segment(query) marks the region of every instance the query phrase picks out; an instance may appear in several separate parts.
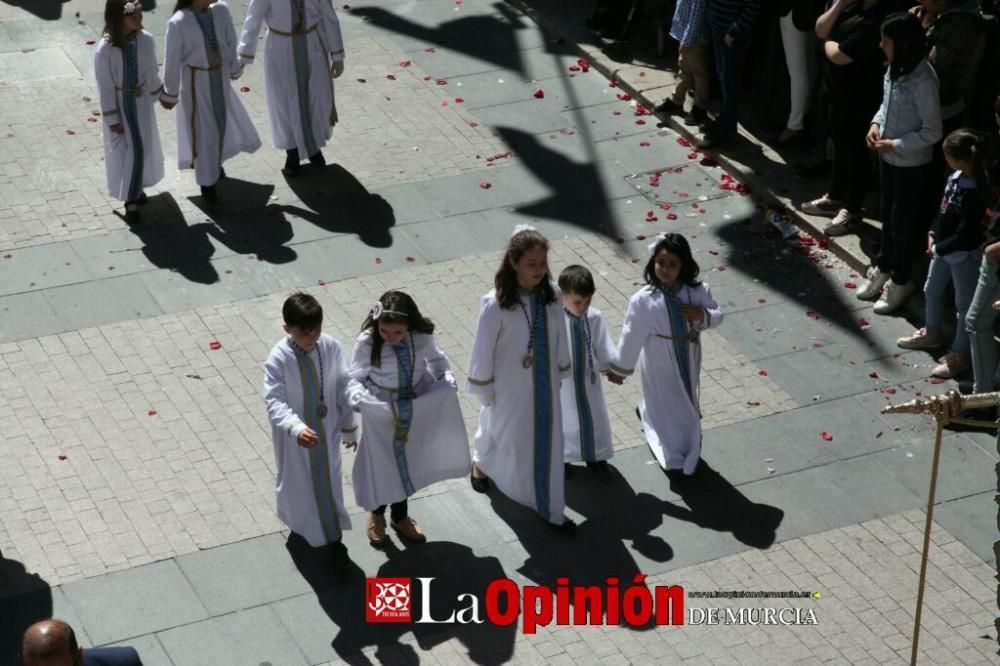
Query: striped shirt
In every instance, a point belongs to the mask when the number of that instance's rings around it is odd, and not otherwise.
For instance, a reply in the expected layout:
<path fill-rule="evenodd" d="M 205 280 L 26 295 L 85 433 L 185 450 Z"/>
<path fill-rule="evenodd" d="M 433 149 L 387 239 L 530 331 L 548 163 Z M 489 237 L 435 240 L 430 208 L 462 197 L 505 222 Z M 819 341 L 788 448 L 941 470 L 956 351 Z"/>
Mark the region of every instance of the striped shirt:
<path fill-rule="evenodd" d="M 761 0 L 708 0 L 708 10 L 709 20 L 712 30 L 716 32 L 723 32 L 738 37 L 749 37 L 749 33 L 753 26 L 755 19 L 761 8 Z"/>

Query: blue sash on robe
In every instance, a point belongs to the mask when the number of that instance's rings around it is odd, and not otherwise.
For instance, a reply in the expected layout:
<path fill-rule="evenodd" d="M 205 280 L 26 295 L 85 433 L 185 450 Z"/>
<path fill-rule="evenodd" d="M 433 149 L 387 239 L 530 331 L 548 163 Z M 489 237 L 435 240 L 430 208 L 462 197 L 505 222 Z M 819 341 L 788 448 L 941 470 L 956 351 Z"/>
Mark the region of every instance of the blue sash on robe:
<path fill-rule="evenodd" d="M 668 316 L 671 326 L 671 337 L 679 372 L 687 393 L 693 404 L 697 407 L 696 399 L 693 393 L 693 384 L 690 372 L 689 341 L 687 336 L 688 328 L 681 309 L 682 304 L 678 297 L 665 288 L 661 288 Z"/>
<path fill-rule="evenodd" d="M 129 133 L 133 152 L 133 161 L 126 201 L 131 202 L 137 201 L 142 190 L 144 155 L 143 143 L 139 123 L 136 99 L 136 94 L 138 90 L 138 43 L 135 33 L 126 40 L 122 48 L 123 63 L 122 110 L 125 120 L 125 127 Z"/>
<path fill-rule="evenodd" d="M 576 400 L 577 413 L 579 422 L 579 433 L 582 459 L 586 462 L 596 462 L 593 421 L 587 390 L 588 375 L 586 371 L 588 359 L 585 328 L 586 324 L 585 313 L 581 318 L 569 315 L 571 334 L 574 392 Z"/>
<path fill-rule="evenodd" d="M 304 157 L 312 157 L 318 150 L 313 133 L 311 120 L 309 86 L 310 72 L 310 64 L 308 54 L 308 43 L 309 35 L 304 33 L 305 27 L 305 9 L 303 0 L 290 0 L 292 5 L 292 11 L 294 18 L 291 38 L 296 78 L 299 112 L 304 141 L 307 153 Z"/>
<path fill-rule="evenodd" d="M 393 412 L 396 421 L 394 430 L 393 447 L 394 456 L 406 496 L 414 494 L 415 490 L 409 474 L 406 453 L 406 439 L 412 422 L 413 396 L 413 370 L 408 346 L 403 342 L 392 346 L 397 360 L 399 378 L 396 408 Z"/>
<path fill-rule="evenodd" d="M 212 104 L 212 109 L 218 131 L 220 165 L 221 165 L 227 117 L 225 87 L 226 83 L 223 79 L 222 56 L 214 24 L 214 18 L 210 9 L 199 12 L 193 12 L 204 36 L 206 52 L 209 65 L 210 88 Z"/>
<path fill-rule="evenodd" d="M 302 417 L 306 424 L 317 433 L 319 444 L 308 450 L 313 490 L 322 527 L 328 542 L 332 543 L 340 540 L 342 533 L 340 528 L 336 501 L 331 479 L 330 455 L 323 420 L 319 417 L 320 391 L 317 369 L 309 354 L 295 347 L 295 353 L 302 381 L 304 404 Z"/>
<path fill-rule="evenodd" d="M 532 323 L 533 352 L 534 356 L 531 370 L 533 379 L 534 413 L 534 481 L 537 510 L 541 518 L 551 522 L 549 514 L 549 494 L 553 415 L 551 384 L 550 352 L 547 328 L 547 315 L 543 294 L 530 295 L 534 315 Z"/>

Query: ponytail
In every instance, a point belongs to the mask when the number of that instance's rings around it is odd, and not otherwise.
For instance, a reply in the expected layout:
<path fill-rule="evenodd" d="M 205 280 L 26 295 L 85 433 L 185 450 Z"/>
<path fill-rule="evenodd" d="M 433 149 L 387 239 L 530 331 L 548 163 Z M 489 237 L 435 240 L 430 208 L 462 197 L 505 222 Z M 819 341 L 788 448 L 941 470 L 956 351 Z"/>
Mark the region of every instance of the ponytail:
<path fill-rule="evenodd" d="M 949 134 L 943 142 L 942 149 L 945 154 L 955 160 L 965 162 L 972 166 L 972 176 L 976 183 L 976 192 L 983 206 L 990 206 L 992 193 L 990 169 L 990 152 L 987 138 L 982 133 L 969 129 L 959 129 Z"/>

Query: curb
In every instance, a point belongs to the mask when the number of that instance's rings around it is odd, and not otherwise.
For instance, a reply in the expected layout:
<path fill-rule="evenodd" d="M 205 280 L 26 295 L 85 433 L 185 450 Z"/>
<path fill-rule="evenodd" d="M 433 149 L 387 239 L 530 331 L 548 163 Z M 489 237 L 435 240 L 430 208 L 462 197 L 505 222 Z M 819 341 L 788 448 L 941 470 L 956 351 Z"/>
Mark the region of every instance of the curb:
<path fill-rule="evenodd" d="M 616 81 L 618 88 L 629 94 L 634 99 L 651 110 L 657 105 L 632 83 L 618 75 L 620 65 L 589 50 L 567 36 L 559 21 L 538 12 L 524 0 L 504 0 L 533 21 L 545 31 L 559 38 L 579 56 L 588 60 L 593 68 L 608 79 Z M 766 205 L 782 210 L 789 220 L 802 231 L 818 239 L 825 237 L 821 227 L 785 201 L 753 171 L 723 153 L 707 153 L 723 170 L 748 186 L 753 194 Z M 826 239 L 829 250 L 855 270 L 863 274 L 867 271 L 870 262 L 866 256 L 855 252 L 835 237 Z M 665 126 L 694 143 L 697 139 L 697 135 L 671 115 L 665 118 L 652 114 Z M 748 133 L 741 124 L 738 128 L 740 136 L 753 145 L 767 147 L 766 143 Z"/>

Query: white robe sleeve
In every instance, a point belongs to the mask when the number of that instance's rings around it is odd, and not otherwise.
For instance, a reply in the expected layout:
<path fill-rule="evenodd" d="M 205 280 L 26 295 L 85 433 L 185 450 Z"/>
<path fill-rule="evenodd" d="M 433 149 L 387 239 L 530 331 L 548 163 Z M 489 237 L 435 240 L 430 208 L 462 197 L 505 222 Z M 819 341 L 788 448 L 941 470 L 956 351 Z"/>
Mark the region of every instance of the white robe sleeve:
<path fill-rule="evenodd" d="M 335 348 L 335 355 L 337 367 L 337 375 L 336 392 L 338 408 L 338 413 L 340 417 L 339 427 L 342 438 L 349 441 L 355 439 L 355 433 L 357 429 L 355 422 L 355 415 L 350 401 L 348 388 L 350 377 L 347 361 L 342 349 L 338 343 Z"/>
<path fill-rule="evenodd" d="M 157 63 L 156 56 L 155 42 L 151 34 L 144 31 L 140 35 L 141 80 L 145 80 L 145 85 L 149 95 L 158 97 L 163 89 L 163 84 L 159 74 L 159 67 Z"/>
<path fill-rule="evenodd" d="M 317 0 L 322 17 L 322 29 L 325 39 L 325 45 L 329 52 L 333 62 L 342 62 L 345 58 L 345 54 L 343 40 L 339 20 L 332 5 L 332 0 Z"/>
<path fill-rule="evenodd" d="M 228 73 L 232 76 L 238 76 L 241 70 L 241 66 L 238 61 L 237 50 L 237 42 L 234 25 L 231 14 L 228 9 L 228 5 L 220 0 L 216 5 L 219 9 L 220 19 L 224 24 L 220 32 L 218 24 L 216 27 L 217 34 L 219 34 L 221 55 L 226 64 Z"/>
<path fill-rule="evenodd" d="M 117 95 L 112 73 L 110 55 L 113 49 L 110 44 L 103 41 L 95 51 L 94 62 L 95 77 L 97 84 L 102 117 L 106 125 L 110 126 L 121 123 L 120 113 L 118 107 Z"/>
<path fill-rule="evenodd" d="M 700 286 L 693 293 L 693 303 L 701 307 L 705 313 L 705 319 L 701 322 L 695 322 L 692 329 L 699 331 L 717 327 L 720 325 L 723 319 L 723 312 L 711 293 L 707 283 L 702 282 Z"/>
<path fill-rule="evenodd" d="M 293 440 L 297 440 L 299 434 L 305 430 L 307 426 L 294 412 L 287 402 L 286 393 L 286 386 L 283 367 L 280 357 L 273 351 L 265 364 L 264 395 L 269 419 L 273 426 L 287 433 Z"/>
<path fill-rule="evenodd" d="M 426 355 L 427 369 L 433 381 L 437 381 L 443 378 L 454 384 L 454 380 L 447 357 L 438 345 L 436 339 L 431 335 L 426 335 Z"/>
<path fill-rule="evenodd" d="M 247 10 L 238 47 L 238 57 L 253 60 L 256 50 L 260 31 L 264 23 L 264 19 L 270 10 L 270 0 L 251 0 Z"/>
<path fill-rule="evenodd" d="M 179 95 L 180 81 L 182 62 L 181 63 L 183 44 L 183 26 L 171 19 L 167 24 L 165 36 L 165 53 L 163 66 L 164 70 L 163 79 L 163 92 L 161 97 L 172 103 L 176 103 Z"/>
<path fill-rule="evenodd" d="M 599 313 L 594 319 L 594 326 L 592 332 L 592 341 L 595 358 L 597 362 L 597 368 L 599 372 L 606 372 L 617 360 L 617 355 L 615 347 L 608 328 L 602 316 Z"/>
<path fill-rule="evenodd" d="M 630 299 L 617 349 L 617 359 L 611 364 L 611 369 L 616 375 L 627 376 L 633 374 L 640 354 L 650 334 L 650 327 L 649 314 L 644 304 L 643 292 L 639 292 Z"/>
<path fill-rule="evenodd" d="M 500 306 L 494 294 L 490 293 L 481 298 L 480 310 L 467 379 L 466 390 L 470 393 L 477 396 L 484 405 L 492 402 L 495 394 L 494 376 L 495 346 L 500 332 L 501 318 Z"/>
<path fill-rule="evenodd" d="M 367 342 L 370 338 L 366 335 L 360 335 L 355 343 L 352 360 L 349 370 L 349 376 L 348 393 L 350 405 L 354 408 L 358 407 L 365 398 L 371 398 L 370 393 L 364 383 L 365 379 L 369 376 L 371 369 L 371 345 Z"/>

